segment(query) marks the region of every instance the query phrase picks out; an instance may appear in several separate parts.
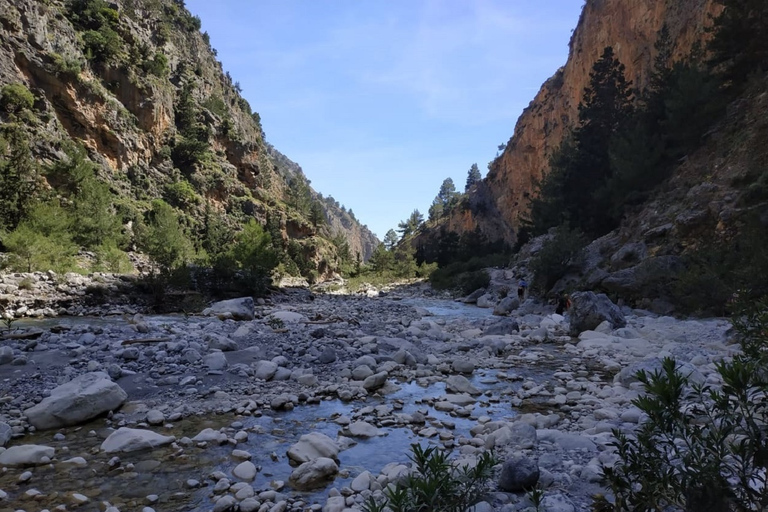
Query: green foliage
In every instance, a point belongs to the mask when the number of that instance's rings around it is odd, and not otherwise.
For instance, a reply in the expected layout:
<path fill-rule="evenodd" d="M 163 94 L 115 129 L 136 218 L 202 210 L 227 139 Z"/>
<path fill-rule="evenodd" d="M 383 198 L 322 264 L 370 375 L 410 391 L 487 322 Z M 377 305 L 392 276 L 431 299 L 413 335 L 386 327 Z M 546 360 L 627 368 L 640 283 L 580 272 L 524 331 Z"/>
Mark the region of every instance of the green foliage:
<path fill-rule="evenodd" d="M 34 104 L 34 96 L 24 84 L 19 83 L 4 85 L 0 91 L 0 108 L 9 113 L 18 113 L 24 110 L 32 109 Z"/>
<path fill-rule="evenodd" d="M 28 137 L 20 125 L 13 123 L 7 123 L 0 128 L 0 229 L 13 230 L 25 216 L 33 203 L 38 187 L 39 166 L 32 157 Z"/>
<path fill-rule="evenodd" d="M 384 490 L 384 500 L 379 504 L 371 497 L 363 506 L 364 512 L 383 512 L 387 510 L 394 512 L 463 512 L 482 499 L 483 494 L 489 491 L 489 482 L 493 474 L 493 468 L 497 461 L 491 452 L 485 452 L 478 459 L 474 468 L 467 465 L 458 466 L 449 459 L 446 452 L 435 447 L 424 448 L 418 444 L 412 444 L 410 458 L 415 470 L 402 480 Z"/>
<path fill-rule="evenodd" d="M 309 217 L 313 201 L 311 194 L 310 183 L 303 174 L 297 174 L 289 180 L 288 200 L 288 204 L 297 210 L 303 217 Z"/>
<path fill-rule="evenodd" d="M 204 118 L 193 97 L 193 82 L 189 81 L 182 86 L 175 110 L 175 123 L 180 135 L 176 137 L 175 144 L 171 150 L 171 158 L 175 166 L 181 170 L 187 175 L 191 175 L 194 166 L 206 162 L 210 157 L 210 145 L 209 141 L 211 133 L 210 127 L 203 122 Z"/>
<path fill-rule="evenodd" d="M 465 192 L 469 191 L 470 188 L 481 181 L 482 177 L 479 169 L 476 163 L 473 163 L 468 172 L 467 178 L 465 186 Z"/>
<path fill-rule="evenodd" d="M 74 256 L 77 252 L 77 247 L 72 241 L 68 231 L 70 226 L 71 220 L 67 212 L 56 203 L 40 203 L 31 208 L 28 217 L 23 221 L 12 231 L 2 235 L 2 242 L 10 255 L 9 268 L 16 271 L 24 272 L 53 270 L 61 273 L 70 271 L 75 268 Z"/>
<path fill-rule="evenodd" d="M 712 56 L 711 63 L 729 85 L 733 88 L 739 89 L 745 84 L 750 74 L 768 70 L 768 7 L 763 0 L 717 0 L 724 8 L 721 14 L 715 19 L 713 29 L 714 35 L 709 43 L 709 49 Z"/>
<path fill-rule="evenodd" d="M 229 116 L 229 108 L 222 98 L 218 95 L 212 95 L 201 105 L 212 113 L 222 118 Z"/>
<path fill-rule="evenodd" d="M 254 294 L 263 294 L 271 282 L 270 276 L 271 272 L 277 265 L 279 261 L 278 256 L 272 245 L 271 236 L 252 218 L 244 227 L 243 231 L 238 234 L 235 244 L 231 251 L 232 257 L 242 272 L 244 281 Z"/>
<path fill-rule="evenodd" d="M 96 262 L 93 271 L 105 271 L 115 273 L 128 273 L 133 270 L 133 266 L 127 254 L 116 245 L 114 241 L 108 241 L 95 248 Z"/>
<path fill-rule="evenodd" d="M 182 209 L 187 209 L 200 203 L 201 199 L 200 197 L 189 182 L 184 179 L 168 184 L 164 187 L 164 199 L 172 206 Z"/>
<path fill-rule="evenodd" d="M 686 269 L 670 287 L 673 300 L 681 311 L 722 315 L 727 312 L 728 303 L 733 294 L 740 290 L 741 296 L 747 299 L 755 300 L 768 295 L 768 282 L 756 277 L 768 274 L 768 229 L 756 215 L 746 219 L 739 233 L 731 238 L 705 244 L 684 257 Z"/>
<path fill-rule="evenodd" d="M 661 369 L 650 373 L 640 371 L 636 377 L 645 385 L 646 394 L 634 400 L 633 404 L 646 414 L 648 419 L 632 434 L 614 430 L 615 443 L 620 459 L 613 468 L 604 468 L 605 480 L 615 495 L 614 510 L 665 510 L 708 511 L 732 510 L 741 511 L 763 510 L 768 504 L 768 487 L 765 482 L 768 462 L 768 402 L 762 399 L 768 391 L 768 379 L 765 370 L 768 341 L 768 301 L 750 301 L 739 304 L 733 323 L 741 338 L 743 352 L 732 359 L 719 362 L 715 367 L 722 380 L 722 387 L 693 384 L 689 376 L 681 372 L 674 360 L 667 358 L 663 360 Z"/>
<path fill-rule="evenodd" d="M 169 65 L 167 56 L 161 52 L 156 52 L 153 58 L 145 60 L 142 64 L 142 67 L 145 72 L 149 73 L 161 78 L 166 77 L 169 72 Z"/>
<path fill-rule="evenodd" d="M 542 234 L 552 227 L 565 223 L 593 237 L 602 235 L 617 227 L 629 209 L 646 201 L 653 190 L 669 176 L 682 157 L 699 147 L 703 136 L 724 112 L 724 102 L 719 90 L 719 81 L 697 63 L 697 51 L 686 60 L 670 65 L 672 47 L 668 30 L 662 26 L 656 46 L 656 56 L 649 87 L 638 96 L 637 108 L 632 108 L 629 103 L 631 92 L 623 74 L 623 67 L 613 56 L 612 50 L 608 47 L 593 68 L 583 101 L 579 108 L 579 124 L 570 137 L 565 139 L 550 160 L 550 171 L 538 185 L 538 192 L 531 202 L 526 228 L 533 234 Z"/>
<path fill-rule="evenodd" d="M 151 208 L 146 214 L 145 224 L 137 226 L 137 241 L 141 249 L 149 255 L 160 267 L 163 274 L 169 274 L 175 269 L 185 265 L 191 257 L 193 252 L 192 246 L 187 235 L 179 223 L 179 219 L 172 207 L 162 200 L 154 200 Z"/>
<path fill-rule="evenodd" d="M 315 228 L 327 224 L 327 219 L 325 213 L 322 203 L 316 200 L 312 200 L 310 207 L 309 214 L 309 220 Z"/>
<path fill-rule="evenodd" d="M 49 55 L 52 61 L 53 67 L 57 76 L 62 77 L 77 77 L 82 70 L 84 63 L 79 60 L 65 57 L 57 53 L 50 53 Z"/>
<path fill-rule="evenodd" d="M 83 48 L 87 59 L 100 63 L 110 63 L 114 61 L 123 47 L 123 41 L 119 34 L 109 27 L 105 26 L 97 30 L 88 30 L 82 33 Z"/>
<path fill-rule="evenodd" d="M 403 239 L 417 233 L 424 221 L 423 215 L 419 211 L 418 209 L 415 209 L 408 218 L 398 224 L 398 231 L 400 232 Z"/>
<path fill-rule="evenodd" d="M 386 249 L 391 251 L 395 248 L 398 242 L 398 237 L 396 232 L 392 228 L 386 232 L 383 242 Z"/>
<path fill-rule="evenodd" d="M 540 294 L 544 294 L 550 290 L 559 279 L 563 277 L 570 268 L 579 266 L 582 250 L 586 246 L 587 240 L 580 231 L 570 228 L 564 224 L 557 228 L 553 238 L 544 243 L 542 247 L 532 258 L 529 266 L 534 275 L 531 287 Z"/>
<path fill-rule="evenodd" d="M 124 241 L 121 220 L 115 213 L 113 203 L 114 197 L 106 184 L 97 178 L 97 167 L 87 159 L 85 150 L 81 147 L 71 147 L 66 150 L 69 159 L 57 161 L 48 169 L 47 174 L 51 182 L 57 186 L 61 193 L 69 199 L 68 213 L 73 217 L 69 231 L 74 242 L 89 249 L 94 249 L 104 244 L 122 245 Z"/>
<path fill-rule="evenodd" d="M 454 262 L 439 268 L 430 274 L 430 283 L 433 288 L 440 290 L 457 290 L 463 293 L 470 293 L 478 288 L 487 286 L 490 278 L 484 269 L 491 267 L 504 266 L 508 263 L 509 259 L 506 254 L 493 254 L 480 257 L 475 257 L 467 261 L 461 262 Z"/>
<path fill-rule="evenodd" d="M 97 63 L 110 64 L 117 60 L 124 45 L 124 41 L 118 32 L 119 28 L 119 13 L 103 0 L 73 0 L 68 3 L 67 17 L 82 34 L 83 48 L 86 58 Z"/>

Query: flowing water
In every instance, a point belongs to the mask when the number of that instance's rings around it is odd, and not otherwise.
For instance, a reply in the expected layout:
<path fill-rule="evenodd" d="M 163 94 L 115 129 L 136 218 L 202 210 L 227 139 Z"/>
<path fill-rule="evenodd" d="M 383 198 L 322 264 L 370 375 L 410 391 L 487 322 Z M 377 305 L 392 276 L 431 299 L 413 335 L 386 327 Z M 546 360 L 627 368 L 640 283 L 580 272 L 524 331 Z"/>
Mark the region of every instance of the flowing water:
<path fill-rule="evenodd" d="M 287 481 L 292 470 L 285 452 L 304 434 L 317 431 L 336 439 L 342 428 L 332 420 L 341 415 L 353 417 L 355 411 L 366 406 L 389 405 L 403 413 L 421 412 L 426 414 L 428 426 L 450 430 L 456 440 L 461 436 L 472 437 L 469 430 L 481 415 L 497 420 L 511 418 L 518 413 L 504 396 L 519 388 L 522 382 L 509 380 L 495 370 L 478 369 L 469 381 L 482 392 L 470 417 L 460 417 L 436 410 L 429 405 L 432 399 L 446 394 L 443 382 L 421 385 L 414 381 L 397 383 L 398 390 L 386 396 L 372 395 L 364 402 L 347 403 L 334 398 L 282 412 L 265 411 L 261 416 L 210 415 L 189 417 L 164 427 L 154 427 L 155 431 L 168 435 L 193 437 L 206 428 L 218 429 L 240 423 L 231 431 L 248 430 L 248 441 L 236 445 L 175 448 L 165 447 L 148 452 L 121 454 L 119 464 L 109 464 L 112 457 L 101 452 L 98 447 L 109 433 L 101 419 L 79 427 L 59 430 L 66 437 L 62 440 L 54 440 L 54 432 L 37 433 L 23 437 L 24 444 L 42 444 L 56 448 L 56 458 L 60 461 L 75 457 L 84 457 L 88 466 L 65 468 L 60 464 L 32 468 L 33 478 L 27 483 L 17 483 L 19 471 L 0 472 L 0 488 L 11 495 L 11 501 L 0 502 L 0 512 L 30 507 L 37 510 L 67 502 L 67 496 L 76 492 L 88 496 L 93 502 L 108 501 L 122 510 L 140 510 L 147 495 L 158 495 L 159 501 L 151 506 L 159 511 L 209 510 L 213 504 L 211 472 L 220 471 L 228 475 L 238 463 L 230 454 L 234 448 L 252 453 L 252 462 L 261 469 L 252 485 L 258 492 Z M 407 462 L 411 443 L 439 443 L 436 437 L 428 439 L 418 435 L 415 427 L 380 427 L 381 436 L 368 439 L 356 439 L 357 443 L 339 454 L 339 466 L 342 472 L 330 486 L 314 492 L 299 494 L 306 503 L 324 503 L 329 487 L 342 488 L 365 469 L 376 475 L 389 462 Z M 412 305 L 426 308 L 438 317 L 472 316 L 476 318 L 490 315 L 491 311 L 448 301 L 420 299 Z M 550 361 L 545 366 L 514 368 L 520 378 L 544 381 L 553 368 L 562 364 L 564 356 L 552 350 L 543 353 Z M 41 327 L 50 328 L 54 323 L 70 325 L 126 322 L 120 317 L 52 319 L 34 322 Z M 189 321 L 180 317 L 148 317 L 145 321 L 155 323 Z M 43 496 L 25 504 L 20 494 L 36 488 Z M 197 480 L 208 485 L 196 489 L 188 487 L 187 480 Z M 287 486 L 283 492 L 293 492 Z"/>

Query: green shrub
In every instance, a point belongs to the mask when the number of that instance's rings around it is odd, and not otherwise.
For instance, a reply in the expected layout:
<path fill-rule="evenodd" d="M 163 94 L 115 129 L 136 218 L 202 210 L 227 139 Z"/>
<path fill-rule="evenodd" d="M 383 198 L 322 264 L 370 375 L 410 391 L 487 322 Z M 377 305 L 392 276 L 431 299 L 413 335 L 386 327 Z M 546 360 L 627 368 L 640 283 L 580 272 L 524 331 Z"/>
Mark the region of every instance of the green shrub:
<path fill-rule="evenodd" d="M 490 282 L 490 276 L 485 269 L 466 273 L 461 276 L 460 282 L 461 292 L 466 295 L 471 293 L 480 288 L 485 288 L 489 286 Z"/>
<path fill-rule="evenodd" d="M 387 510 L 394 512 L 464 512 L 474 504 L 481 500 L 484 493 L 489 490 L 489 482 L 493 473 L 493 468 L 497 461 L 491 452 L 486 452 L 479 457 L 475 466 L 458 466 L 449 459 L 446 452 L 435 447 L 424 448 L 418 444 L 412 444 L 410 458 L 416 471 L 384 491 L 384 499 L 378 503 L 372 496 L 363 506 L 364 512 L 383 512 Z"/>
<path fill-rule="evenodd" d="M 57 76 L 69 76 L 76 77 L 83 70 L 83 62 L 77 59 L 68 58 L 56 53 L 50 53 L 49 56 L 51 57 L 54 69 Z"/>
<path fill-rule="evenodd" d="M 189 182 L 185 180 L 182 180 L 166 185 L 164 189 L 164 197 L 167 202 L 173 206 L 180 208 L 185 209 L 200 203 L 201 199 L 200 197 Z"/>
<path fill-rule="evenodd" d="M 768 489 L 765 485 L 768 448 L 768 403 L 764 398 L 768 392 L 768 376 L 765 370 L 768 359 L 768 301 L 763 300 L 744 307 L 738 306 L 732 323 L 741 337 L 742 353 L 730 360 L 717 363 L 716 368 L 722 380 L 722 388 L 695 384 L 676 367 L 676 362 L 668 358 L 663 361 L 661 370 L 650 373 L 638 372 L 637 377 L 645 385 L 646 393 L 632 402 L 649 417 L 633 434 L 613 430 L 620 459 L 613 468 L 604 468 L 605 480 L 615 495 L 614 510 L 668 510 L 705 511 L 736 510 L 741 511 L 762 510 L 768 502 Z"/>
<path fill-rule="evenodd" d="M 687 313 L 726 314 L 729 300 L 737 290 L 746 299 L 754 300 L 768 295 L 768 281 L 755 277 L 768 275 L 768 227 L 763 224 L 756 214 L 745 218 L 740 230 L 735 236 L 705 244 L 683 257 L 687 269 L 680 274 L 678 280 L 669 286 L 671 297 L 680 310 Z"/>
<path fill-rule="evenodd" d="M 176 144 L 171 151 L 171 158 L 175 167 L 187 172 L 193 166 L 204 162 L 208 160 L 210 156 L 210 144 L 205 140 L 200 140 L 182 136 L 177 139 Z"/>
<path fill-rule="evenodd" d="M 142 67 L 146 72 L 162 78 L 166 76 L 169 72 L 168 59 L 164 53 L 157 52 L 152 59 L 148 59 L 143 62 Z"/>
<path fill-rule="evenodd" d="M 0 91 L 0 107 L 7 112 L 12 113 L 18 113 L 24 110 L 32 109 L 34 102 L 34 96 L 24 84 L 19 83 L 4 85 Z"/>
<path fill-rule="evenodd" d="M 71 271 L 76 268 L 74 256 L 77 251 L 77 247 L 71 241 L 65 232 L 55 235 L 45 233 L 31 222 L 25 221 L 18 226 L 15 230 L 3 236 L 2 241 L 10 256 L 8 266 L 10 270 L 20 272 L 43 271 L 52 270 L 59 273 Z"/>
<path fill-rule="evenodd" d="M 435 270 L 429 276 L 430 283 L 433 288 L 440 290 L 462 290 L 473 284 L 485 282 L 485 278 L 479 274 L 471 275 L 485 268 L 503 266 L 508 263 L 508 256 L 505 254 L 493 254 L 486 256 L 473 258 L 465 262 L 456 262 Z M 466 293 L 470 293 L 481 286 L 479 286 Z"/>
<path fill-rule="evenodd" d="M 94 270 L 101 271 L 124 274 L 133 271 L 133 265 L 125 252 L 118 248 L 114 242 L 106 242 L 95 249 L 97 261 Z"/>
<path fill-rule="evenodd" d="M 278 256 L 272 245 L 271 238 L 255 220 L 251 219 L 245 226 L 242 232 L 238 234 L 236 242 L 231 251 L 231 255 L 242 273 L 242 277 L 245 285 L 253 294 L 264 294 L 271 281 L 270 277 L 271 271 L 279 264 Z"/>
<path fill-rule="evenodd" d="M 123 40 L 115 31 L 108 27 L 103 27 L 98 30 L 91 30 L 85 31 L 82 35 L 84 50 L 87 59 L 102 63 L 110 63 L 115 61 L 123 45 Z"/>
<path fill-rule="evenodd" d="M 542 248 L 531 258 L 530 267 L 534 275 L 532 282 L 532 288 L 540 294 L 544 294 L 550 290 L 558 280 L 562 278 L 570 268 L 578 266 L 582 255 L 582 250 L 586 244 L 586 240 L 582 233 L 577 230 L 572 230 L 566 225 L 562 225 L 556 229 L 554 237 L 543 244 Z"/>
<path fill-rule="evenodd" d="M 191 243 L 180 223 L 179 218 L 171 206 L 161 200 L 154 200 L 150 211 L 146 215 L 146 223 L 137 225 L 136 228 L 137 240 L 140 246 L 161 268 L 163 277 L 167 277 L 174 269 L 185 266 L 192 256 L 193 251 Z"/>

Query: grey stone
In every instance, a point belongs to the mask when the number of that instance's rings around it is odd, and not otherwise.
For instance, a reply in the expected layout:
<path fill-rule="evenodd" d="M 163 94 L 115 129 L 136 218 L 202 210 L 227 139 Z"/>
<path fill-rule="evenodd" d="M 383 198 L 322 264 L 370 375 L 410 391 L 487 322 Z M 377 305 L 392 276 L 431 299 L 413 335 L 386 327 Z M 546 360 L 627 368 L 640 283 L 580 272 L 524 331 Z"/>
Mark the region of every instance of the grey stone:
<path fill-rule="evenodd" d="M 380 372 L 366 378 L 363 383 L 363 388 L 367 390 L 371 390 L 380 388 L 387 382 L 388 374 L 387 372 Z"/>
<path fill-rule="evenodd" d="M 518 492 L 527 490 L 533 488 L 539 480 L 539 471 L 538 464 L 530 458 L 523 456 L 518 456 L 504 462 L 498 484 L 502 490 L 510 492 Z"/>
<path fill-rule="evenodd" d="M 322 457 L 335 459 L 338 457 L 339 449 L 338 445 L 329 437 L 324 434 L 315 432 L 308 434 L 302 435 L 299 441 L 290 447 L 287 453 L 288 458 L 295 462 L 302 463 Z"/>
<path fill-rule="evenodd" d="M 520 331 L 519 323 L 515 320 L 509 319 L 504 319 L 487 327 L 483 332 L 484 335 L 504 335 L 509 334 Z"/>
<path fill-rule="evenodd" d="M 134 429 L 126 427 L 121 427 L 108 436 L 101 445 L 101 449 L 107 453 L 125 453 L 149 449 L 169 444 L 175 441 L 175 436 L 164 436 L 149 430 L 141 429 Z"/>
<path fill-rule="evenodd" d="M 5 446 L 12 437 L 13 432 L 11 427 L 7 424 L 3 422 L 0 422 L 0 447 Z"/>
<path fill-rule="evenodd" d="M 214 352 L 209 354 L 204 357 L 204 362 L 205 366 L 207 366 L 209 370 L 222 370 L 226 368 L 228 364 L 226 357 L 222 352 Z"/>
<path fill-rule="evenodd" d="M 575 336 L 587 330 L 593 330 L 604 321 L 608 321 L 614 329 L 626 326 L 626 321 L 620 309 L 614 304 L 610 300 L 605 294 L 596 294 L 592 292 L 577 292 L 571 295 L 572 302 L 572 306 L 570 314 L 570 334 Z"/>
<path fill-rule="evenodd" d="M 254 320 L 254 303 L 252 297 L 244 297 L 217 302 L 208 307 L 201 314 L 208 316 L 216 316 L 221 319 L 250 320 Z"/>
<path fill-rule="evenodd" d="M 662 365 L 662 360 L 658 358 L 653 358 L 639 361 L 623 368 L 614 379 L 625 387 L 629 387 L 633 382 L 639 382 L 636 375 L 640 370 L 644 371 L 649 375 L 655 372 L 661 371 Z M 691 383 L 698 384 L 703 384 L 706 379 L 702 373 L 692 364 L 685 362 L 676 361 L 675 369 L 689 379 Z"/>
<path fill-rule="evenodd" d="M 479 288 L 473 292 L 463 299 L 462 298 L 462 302 L 469 304 L 471 304 L 476 303 L 478 298 L 484 295 L 486 291 L 485 288 Z"/>
<path fill-rule="evenodd" d="M 47 463 L 54 457 L 55 449 L 51 447 L 40 445 L 17 445 L 9 448 L 0 454 L 0 466 L 22 466 L 42 464 Z"/>
<path fill-rule="evenodd" d="M 325 347 L 320 355 L 317 360 L 320 364 L 328 364 L 333 362 L 337 360 L 337 355 L 334 349 L 330 347 Z"/>
<path fill-rule="evenodd" d="M 250 481 L 254 480 L 258 472 L 256 466 L 252 462 L 248 461 L 244 461 L 235 467 L 233 471 L 233 475 L 241 480 Z"/>
<path fill-rule="evenodd" d="M 100 372 L 92 372 L 80 376 L 52 390 L 50 395 L 38 404 L 24 411 L 29 421 L 36 428 L 43 430 L 75 425 L 117 408 L 126 400 L 127 394 L 121 387 L 112 381 L 106 373 Z"/>
<path fill-rule="evenodd" d="M 446 390 L 458 393 L 467 393 L 471 395 L 480 395 L 481 391 L 474 387 L 467 378 L 460 375 L 451 375 L 446 380 Z"/>
<path fill-rule="evenodd" d="M 335 461 L 329 458 L 323 457 L 303 463 L 290 474 L 289 480 L 292 486 L 299 490 L 308 490 L 323 486 L 339 472 L 339 468 Z"/>
<path fill-rule="evenodd" d="M 2 346 L 0 349 L 0 365 L 8 364 L 12 362 L 14 356 L 12 348 L 8 346 Z"/>
<path fill-rule="evenodd" d="M 453 371 L 459 373 L 470 374 L 474 372 L 475 368 L 475 362 L 466 359 L 460 358 L 462 359 L 454 359 L 452 363 L 452 367 Z"/>
<path fill-rule="evenodd" d="M 512 311 L 520 307 L 520 302 L 518 298 L 512 296 L 508 296 L 501 300 L 496 306 L 493 311 L 493 315 L 500 316 L 505 316 L 509 315 Z"/>
<path fill-rule="evenodd" d="M 262 360 L 257 362 L 252 365 L 254 369 L 254 377 L 260 379 L 268 381 L 273 378 L 279 366 L 275 362 L 266 360 Z"/>

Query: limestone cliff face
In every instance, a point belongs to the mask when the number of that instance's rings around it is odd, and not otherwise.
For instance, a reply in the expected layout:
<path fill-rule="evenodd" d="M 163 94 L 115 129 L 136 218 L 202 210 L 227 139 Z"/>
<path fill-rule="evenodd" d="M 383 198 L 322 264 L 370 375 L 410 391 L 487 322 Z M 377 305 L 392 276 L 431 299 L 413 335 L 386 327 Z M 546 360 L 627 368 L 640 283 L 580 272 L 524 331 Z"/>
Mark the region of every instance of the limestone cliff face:
<path fill-rule="evenodd" d="M 617 57 L 625 66 L 627 78 L 638 88 L 647 85 L 654 58 L 654 45 L 662 25 L 666 23 L 674 45 L 673 58 L 679 58 L 688 54 L 694 45 L 706 37 L 705 28 L 710 22 L 710 16 L 720 11 L 712 0 L 587 0 L 571 41 L 567 63 L 545 82 L 539 92 L 517 121 L 513 135 L 502 155 L 494 161 L 482 187 L 474 193 L 483 196 L 478 202 L 491 203 L 494 207 L 488 212 L 475 212 L 475 221 L 489 237 L 499 236 L 512 243 L 521 218 L 527 211 L 530 197 L 535 191 L 536 183 L 547 173 L 549 156 L 578 121 L 578 106 L 589 80 L 590 70 L 606 46 L 612 46 Z M 460 221 L 467 216 L 462 212 L 454 212 L 449 221 L 450 228 L 474 228 L 474 224 Z M 495 214 L 500 214 L 505 229 L 500 229 Z"/>
<path fill-rule="evenodd" d="M 193 188 L 198 197 L 189 205 L 179 209 L 193 227 L 210 207 L 229 217 L 231 225 L 252 216 L 264 224 L 268 216 L 280 217 L 284 237 L 302 240 L 331 235 L 315 228 L 302 213 L 291 209 L 289 198 L 289 175 L 279 173 L 280 160 L 265 141 L 259 118 L 239 92 L 238 84 L 223 69 L 205 34 L 199 33 L 200 23 L 176 0 L 112 0 L 108 2 L 76 2 L 60 0 L 0 0 L 0 86 L 22 83 L 35 95 L 34 116 L 24 126 L 35 158 L 45 166 L 65 157 L 64 148 L 73 142 L 83 146 L 99 168 L 99 176 L 139 214 L 151 199 L 162 197 L 167 186 L 185 179 Z M 190 165 L 180 165 L 173 153 L 183 139 L 178 117 L 184 101 L 207 132 L 205 157 Z M 350 246 L 368 255 L 379 241 L 354 219 L 336 222 L 337 232 L 347 237 Z M 94 59 L 93 51 L 107 45 L 95 19 L 94 10 L 107 9 L 109 29 L 115 34 L 108 60 Z M 311 249 L 317 264 L 334 258 Z M 86 5 L 87 14 L 73 12 L 73 5 Z M 327 215 L 333 220 L 342 215 L 332 212 Z M 313 241 L 307 248 L 324 246 Z M 0 123 L 9 122 L 0 112 Z M 77 17 L 91 17 L 86 24 Z"/>

